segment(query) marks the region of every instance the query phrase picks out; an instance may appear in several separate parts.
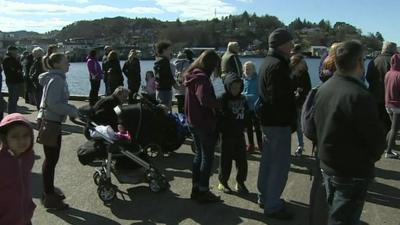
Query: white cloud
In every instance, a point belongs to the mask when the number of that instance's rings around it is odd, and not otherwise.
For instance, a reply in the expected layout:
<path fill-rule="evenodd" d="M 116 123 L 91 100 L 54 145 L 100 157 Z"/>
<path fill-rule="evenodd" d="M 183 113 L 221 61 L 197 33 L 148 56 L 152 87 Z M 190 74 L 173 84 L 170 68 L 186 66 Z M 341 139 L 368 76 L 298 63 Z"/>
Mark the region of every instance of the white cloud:
<path fill-rule="evenodd" d="M 163 9 L 168 12 L 180 14 L 179 15 L 180 18 L 193 19 L 210 19 L 215 17 L 215 12 L 217 15 L 217 17 L 224 16 L 235 13 L 236 9 L 234 6 L 221 0 L 200 0 L 202 1 L 196 0 L 154 0 Z"/>
<path fill-rule="evenodd" d="M 75 3 L 82 4 L 89 3 L 89 0 L 48 0 L 51 2 L 60 2 L 71 3 Z"/>
<path fill-rule="evenodd" d="M 237 0 L 238 2 L 247 3 L 251 3 L 254 1 L 252 0 Z"/>
<path fill-rule="evenodd" d="M 62 27 L 72 23 L 74 21 L 61 20 L 63 19 L 57 18 L 52 18 L 40 20 L 27 19 L 29 20 L 0 16 L 0 25 L 1 31 L 6 32 L 10 31 L 23 30 L 29 30 L 27 31 L 33 30 L 41 32 L 45 32 L 51 30 L 59 29 Z"/>
<path fill-rule="evenodd" d="M 63 14 L 79 14 L 102 13 L 124 13 L 147 14 L 159 14 L 164 12 L 158 8 L 154 7 L 141 7 L 121 8 L 98 4 L 96 5 L 88 5 L 83 7 L 73 6 L 68 6 L 64 4 L 48 3 L 43 3 L 37 4 L 31 3 L 17 2 L 6 0 L 0 0 L 0 6 L 3 15 L 47 15 L 51 16 Z"/>

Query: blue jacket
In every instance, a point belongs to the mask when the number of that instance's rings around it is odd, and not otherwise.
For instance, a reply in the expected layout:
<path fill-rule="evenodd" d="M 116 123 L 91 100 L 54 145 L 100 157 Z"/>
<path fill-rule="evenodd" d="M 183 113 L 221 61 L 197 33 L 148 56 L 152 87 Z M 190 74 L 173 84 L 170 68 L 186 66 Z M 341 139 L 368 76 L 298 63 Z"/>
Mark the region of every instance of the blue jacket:
<path fill-rule="evenodd" d="M 248 77 L 244 75 L 243 76 L 244 87 L 243 94 L 246 98 L 249 108 L 250 111 L 254 111 L 254 105 L 259 95 L 258 92 L 258 77 L 256 73 L 255 73 L 250 77 Z"/>

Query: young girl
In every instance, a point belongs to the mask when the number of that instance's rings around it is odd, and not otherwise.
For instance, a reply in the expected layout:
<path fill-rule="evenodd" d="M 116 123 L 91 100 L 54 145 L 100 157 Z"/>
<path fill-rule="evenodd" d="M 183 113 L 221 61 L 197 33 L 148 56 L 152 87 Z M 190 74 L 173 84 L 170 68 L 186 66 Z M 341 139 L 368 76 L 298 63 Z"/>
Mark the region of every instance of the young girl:
<path fill-rule="evenodd" d="M 146 84 L 144 88 L 144 91 L 148 94 L 155 98 L 156 96 L 156 91 L 155 76 L 153 71 L 147 71 L 146 74 L 145 78 Z"/>
<path fill-rule="evenodd" d="M 247 145 L 246 150 L 249 154 L 255 151 L 254 139 L 253 128 L 255 129 L 257 141 L 259 151 L 262 149 L 262 135 L 260 123 L 254 112 L 254 105 L 258 97 L 258 78 L 255 65 L 252 61 L 248 61 L 243 64 L 244 72 L 243 76 L 244 88 L 243 93 L 246 98 L 249 108 L 249 112 L 247 121 L 247 125 L 246 129 L 247 129 L 248 140 L 249 144 Z"/>
<path fill-rule="evenodd" d="M 31 127 L 29 122 L 19 113 L 14 113 L 5 117 L 0 123 L 0 134 L 2 145 L 0 152 L 0 224 L 29 225 L 35 208 L 35 205 L 32 200 L 31 170 L 34 163 L 33 140 L 33 130 Z"/>

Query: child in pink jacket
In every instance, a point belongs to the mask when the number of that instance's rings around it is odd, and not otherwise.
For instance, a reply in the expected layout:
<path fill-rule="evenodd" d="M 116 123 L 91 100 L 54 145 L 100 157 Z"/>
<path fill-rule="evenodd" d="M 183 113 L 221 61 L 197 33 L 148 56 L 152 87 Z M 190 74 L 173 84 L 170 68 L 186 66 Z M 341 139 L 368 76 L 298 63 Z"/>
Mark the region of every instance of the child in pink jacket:
<path fill-rule="evenodd" d="M 35 205 L 32 200 L 32 191 L 31 172 L 34 162 L 33 139 L 33 130 L 28 121 L 19 113 L 14 113 L 5 117 L 0 123 L 1 150 L 0 151 L 0 224 L 9 225 L 26 225 L 31 224 L 31 220 L 35 207 Z"/>

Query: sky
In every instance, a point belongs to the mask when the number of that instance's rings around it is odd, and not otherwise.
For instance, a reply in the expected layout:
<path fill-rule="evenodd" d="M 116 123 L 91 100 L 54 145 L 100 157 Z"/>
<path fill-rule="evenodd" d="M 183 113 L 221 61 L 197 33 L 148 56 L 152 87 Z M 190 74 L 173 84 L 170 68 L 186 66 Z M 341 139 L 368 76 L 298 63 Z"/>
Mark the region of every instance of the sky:
<path fill-rule="evenodd" d="M 400 29 L 396 22 L 400 14 L 400 0 L 387 0 L 383 1 L 373 0 L 0 0 L 0 30 L 5 32 L 23 30 L 42 32 L 53 30 L 59 30 L 64 26 L 79 20 L 91 20 L 106 17 L 122 16 L 131 18 L 140 17 L 153 17 L 162 20 L 174 20 L 178 18 L 182 21 L 193 19 L 210 19 L 221 16 L 240 14 L 245 11 L 259 15 L 274 15 L 287 25 L 297 17 L 318 23 L 321 19 L 329 20 L 332 25 L 337 21 L 349 23 L 361 29 L 363 34 L 381 32 L 385 40 L 400 43 Z"/>

